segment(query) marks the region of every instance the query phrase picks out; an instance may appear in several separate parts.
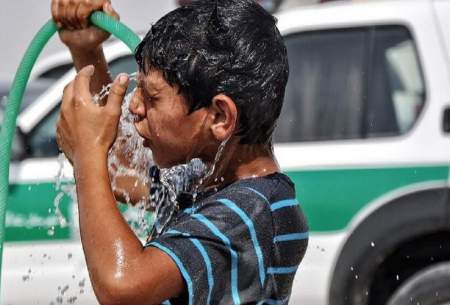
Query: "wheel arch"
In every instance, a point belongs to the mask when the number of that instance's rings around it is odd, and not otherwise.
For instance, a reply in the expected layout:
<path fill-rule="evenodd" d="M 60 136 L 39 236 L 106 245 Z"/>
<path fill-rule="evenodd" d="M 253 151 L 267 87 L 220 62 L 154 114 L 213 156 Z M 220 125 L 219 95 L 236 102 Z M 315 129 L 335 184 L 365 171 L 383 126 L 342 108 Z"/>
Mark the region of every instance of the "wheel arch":
<path fill-rule="evenodd" d="M 336 255 L 329 281 L 329 304 L 337 305 L 358 304 L 367 304 L 370 290 L 370 277 L 381 263 L 395 250 L 397 246 L 411 239 L 443 230 L 450 230 L 449 219 L 449 208 L 448 199 L 449 187 L 447 181 L 439 180 L 413 184 L 394 190 L 376 199 L 370 203 L 356 215 L 347 227 L 348 233 Z"/>

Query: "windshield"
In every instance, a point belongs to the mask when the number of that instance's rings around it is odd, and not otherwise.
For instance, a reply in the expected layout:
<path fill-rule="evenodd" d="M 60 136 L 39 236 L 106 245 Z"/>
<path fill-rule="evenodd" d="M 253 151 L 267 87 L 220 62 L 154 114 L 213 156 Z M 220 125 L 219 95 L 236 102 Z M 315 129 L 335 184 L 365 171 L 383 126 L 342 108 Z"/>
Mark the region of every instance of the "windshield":
<path fill-rule="evenodd" d="M 21 112 L 34 102 L 37 98 L 47 90 L 54 81 L 36 81 L 27 85 L 27 88 L 24 95 L 20 109 L 20 113 Z M 10 84 L 0 83 L 0 126 L 3 121 L 4 111 L 6 107 L 7 103 L 7 99 L 9 92 L 10 88 Z"/>

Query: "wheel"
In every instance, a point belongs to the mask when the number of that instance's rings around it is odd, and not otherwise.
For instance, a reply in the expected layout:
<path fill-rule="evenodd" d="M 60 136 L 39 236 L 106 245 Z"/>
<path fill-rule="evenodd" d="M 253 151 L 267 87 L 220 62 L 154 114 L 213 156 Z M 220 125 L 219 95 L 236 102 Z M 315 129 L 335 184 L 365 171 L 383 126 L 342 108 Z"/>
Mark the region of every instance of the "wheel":
<path fill-rule="evenodd" d="M 422 270 L 412 276 L 407 280 L 397 289 L 389 300 L 387 305 L 450 305 L 450 262 L 446 262 L 433 265 Z"/>

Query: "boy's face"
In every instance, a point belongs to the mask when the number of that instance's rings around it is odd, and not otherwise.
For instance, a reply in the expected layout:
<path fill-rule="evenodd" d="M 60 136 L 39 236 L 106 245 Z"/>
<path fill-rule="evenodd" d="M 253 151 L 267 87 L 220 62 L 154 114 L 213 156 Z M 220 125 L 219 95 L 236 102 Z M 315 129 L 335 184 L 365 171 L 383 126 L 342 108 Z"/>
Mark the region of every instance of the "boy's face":
<path fill-rule="evenodd" d="M 185 99 L 178 91 L 178 87 L 169 85 L 165 80 L 161 71 L 153 69 L 146 75 L 143 73 L 139 73 L 138 84 L 135 93 L 130 104 L 130 111 L 139 117 L 135 125 L 137 131 L 144 139 L 144 146 L 149 147 L 152 151 L 154 160 L 157 165 L 164 168 L 187 162 L 190 158 L 199 157 L 202 147 L 207 143 L 208 139 L 206 122 L 207 112 L 204 108 L 198 110 L 188 115 L 189 108 Z"/>

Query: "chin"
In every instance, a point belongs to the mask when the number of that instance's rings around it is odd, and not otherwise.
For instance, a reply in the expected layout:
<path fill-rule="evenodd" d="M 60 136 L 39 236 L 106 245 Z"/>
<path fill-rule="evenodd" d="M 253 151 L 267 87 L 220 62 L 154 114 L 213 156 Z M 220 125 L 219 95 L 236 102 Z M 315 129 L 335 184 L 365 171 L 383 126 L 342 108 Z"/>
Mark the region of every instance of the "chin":
<path fill-rule="evenodd" d="M 175 165 L 177 165 L 164 158 L 160 158 L 157 153 L 156 155 L 154 151 L 153 153 L 153 160 L 155 164 L 156 165 L 160 168 L 169 168 Z"/>
<path fill-rule="evenodd" d="M 155 164 L 156 165 L 160 168 L 169 168 L 178 165 L 186 163 L 186 161 L 178 161 L 175 159 L 168 159 L 169 156 L 165 155 L 161 158 L 161 156 L 157 153 L 153 152 L 153 160 Z"/>

